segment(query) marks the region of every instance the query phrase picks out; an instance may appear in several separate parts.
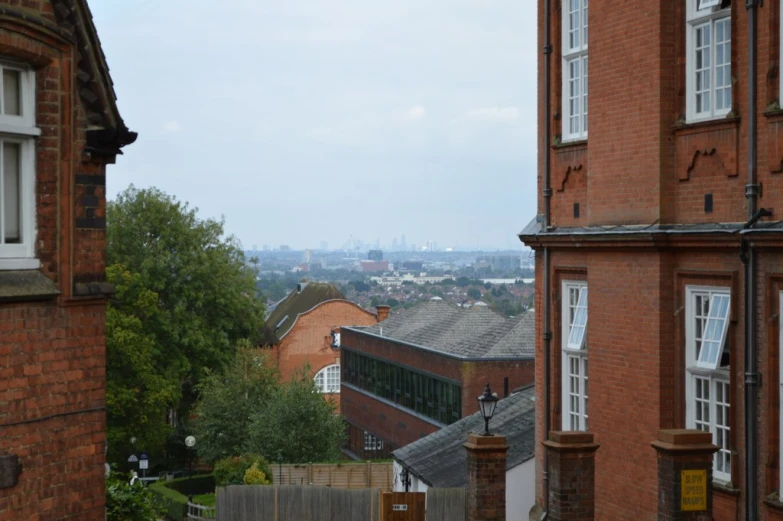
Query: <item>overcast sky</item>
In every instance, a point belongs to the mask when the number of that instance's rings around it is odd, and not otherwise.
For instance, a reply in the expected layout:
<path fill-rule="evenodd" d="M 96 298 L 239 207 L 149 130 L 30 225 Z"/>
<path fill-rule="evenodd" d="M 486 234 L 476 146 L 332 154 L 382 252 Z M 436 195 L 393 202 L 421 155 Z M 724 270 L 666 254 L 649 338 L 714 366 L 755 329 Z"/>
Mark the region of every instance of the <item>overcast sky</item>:
<path fill-rule="evenodd" d="M 227 232 L 236 235 L 246 248 L 286 244 L 296 248 L 317 248 L 323 240 L 336 249 L 352 237 L 385 245 L 405 234 L 408 244 L 437 241 L 439 247 L 521 248 L 515 235 L 535 214 L 536 9 L 534 0 L 89 0 L 115 85 L 120 110 L 128 126 L 140 136 L 107 172 L 110 199 L 132 183 L 138 187 L 155 186 L 199 208 L 201 217 L 224 217 Z"/>

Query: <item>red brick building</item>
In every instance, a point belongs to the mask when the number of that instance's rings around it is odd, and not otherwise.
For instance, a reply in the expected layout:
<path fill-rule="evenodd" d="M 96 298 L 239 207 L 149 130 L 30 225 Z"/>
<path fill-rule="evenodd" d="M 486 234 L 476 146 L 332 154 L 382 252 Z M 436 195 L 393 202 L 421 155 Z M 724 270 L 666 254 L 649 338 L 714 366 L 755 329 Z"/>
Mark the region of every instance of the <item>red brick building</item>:
<path fill-rule="evenodd" d="M 0 89 L 0 468 L 0 518 L 9 520 L 104 519 L 105 375 L 104 309 L 111 287 L 105 283 L 105 168 L 136 135 L 127 129 L 117 109 L 112 83 L 88 6 L 84 0 L 29 0 L 3 3 L 0 7 L 0 64 L 3 80 Z"/>
<path fill-rule="evenodd" d="M 396 314 L 372 327 L 342 327 L 341 342 L 342 368 L 341 411 L 349 427 L 348 451 L 352 456 L 362 459 L 389 458 L 391 452 L 477 411 L 477 397 L 481 395 L 487 382 L 501 397 L 512 389 L 532 383 L 534 376 L 534 313 L 529 312 L 514 318 L 506 318 L 484 307 L 460 308 L 443 301 L 430 301 Z"/>
<path fill-rule="evenodd" d="M 651 446 L 660 429 L 687 428 L 709 431 L 718 448 L 712 467 L 714 520 L 783 519 L 781 464 L 781 306 L 783 299 L 783 113 L 781 109 L 781 1 L 680 0 L 675 2 L 593 2 L 588 11 L 588 0 L 538 1 L 539 45 L 544 51 L 539 60 L 538 217 L 519 236 L 536 251 L 536 348 L 537 436 L 541 442 L 548 431 L 588 430 L 600 447 L 595 454 L 595 518 L 603 520 L 658 520 L 658 481 L 656 452 Z M 545 452 L 538 444 L 537 502 L 541 511 L 548 508 Z"/>
<path fill-rule="evenodd" d="M 377 314 L 372 313 L 349 301 L 333 285 L 326 283 L 309 282 L 301 283 L 282 301 L 277 305 L 267 318 L 267 347 L 270 351 L 272 361 L 279 370 L 281 380 L 288 381 L 296 371 L 307 364 L 319 390 L 330 395 L 338 406 L 340 398 L 340 325 L 370 326 L 387 317 L 389 306 L 379 306 Z"/>

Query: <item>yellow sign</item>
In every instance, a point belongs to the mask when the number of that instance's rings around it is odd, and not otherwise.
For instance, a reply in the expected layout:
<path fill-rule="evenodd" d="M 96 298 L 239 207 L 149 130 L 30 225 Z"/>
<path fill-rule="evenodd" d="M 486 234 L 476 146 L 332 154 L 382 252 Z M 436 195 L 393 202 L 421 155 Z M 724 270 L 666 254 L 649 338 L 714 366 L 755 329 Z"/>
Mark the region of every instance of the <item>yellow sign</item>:
<path fill-rule="evenodd" d="M 702 511 L 707 510 L 707 470 L 681 470 L 681 511 Z"/>

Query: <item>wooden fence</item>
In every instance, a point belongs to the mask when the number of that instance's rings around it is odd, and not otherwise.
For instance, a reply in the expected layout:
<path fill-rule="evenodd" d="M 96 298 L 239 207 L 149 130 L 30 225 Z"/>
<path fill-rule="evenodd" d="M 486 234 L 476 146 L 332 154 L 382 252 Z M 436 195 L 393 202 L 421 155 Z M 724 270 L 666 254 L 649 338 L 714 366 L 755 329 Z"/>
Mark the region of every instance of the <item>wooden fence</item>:
<path fill-rule="evenodd" d="M 217 488 L 217 521 L 379 521 L 378 506 L 379 490 L 373 489 L 347 490 L 329 487 L 289 486 L 234 486 Z"/>
<path fill-rule="evenodd" d="M 217 506 L 216 521 L 380 521 L 380 490 L 372 488 L 348 490 L 330 487 L 290 486 L 234 486 L 217 488 Z M 426 521 L 466 521 L 466 490 L 461 488 L 442 489 L 430 488 L 426 494 Z"/>
<path fill-rule="evenodd" d="M 393 490 L 393 464 L 389 462 L 374 463 L 367 462 L 365 463 L 326 464 L 316 464 L 300 465 L 286 464 L 281 466 L 272 465 L 274 484 L 281 485 L 324 486 L 347 489 L 374 488 L 386 491 Z"/>
<path fill-rule="evenodd" d="M 426 521 L 467 521 L 466 508 L 466 488 L 430 488 L 427 490 L 426 505 Z"/>

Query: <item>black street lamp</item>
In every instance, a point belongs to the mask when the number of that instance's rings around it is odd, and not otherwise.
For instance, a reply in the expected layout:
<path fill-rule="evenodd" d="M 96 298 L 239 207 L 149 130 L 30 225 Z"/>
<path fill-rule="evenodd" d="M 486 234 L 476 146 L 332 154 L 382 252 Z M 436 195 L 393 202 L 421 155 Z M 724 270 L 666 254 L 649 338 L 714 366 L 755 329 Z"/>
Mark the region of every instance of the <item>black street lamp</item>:
<path fill-rule="evenodd" d="M 189 464 L 188 480 L 187 484 L 188 498 L 188 502 L 191 503 L 193 502 L 193 498 L 191 485 L 191 481 L 193 461 L 193 448 L 196 443 L 195 437 L 191 435 L 186 437 L 185 442 L 187 449 Z"/>
<path fill-rule="evenodd" d="M 484 390 L 483 394 L 477 398 L 480 410 L 485 422 L 485 432 L 481 435 L 485 436 L 489 436 L 493 435 L 489 431 L 488 424 L 494 413 L 498 400 L 497 393 L 492 393 L 488 382 Z"/>

